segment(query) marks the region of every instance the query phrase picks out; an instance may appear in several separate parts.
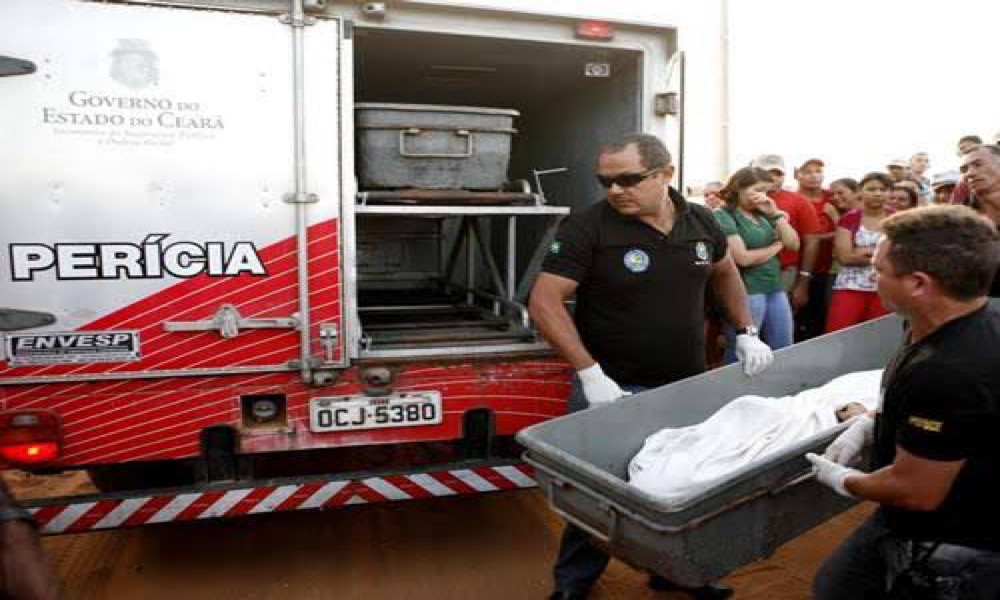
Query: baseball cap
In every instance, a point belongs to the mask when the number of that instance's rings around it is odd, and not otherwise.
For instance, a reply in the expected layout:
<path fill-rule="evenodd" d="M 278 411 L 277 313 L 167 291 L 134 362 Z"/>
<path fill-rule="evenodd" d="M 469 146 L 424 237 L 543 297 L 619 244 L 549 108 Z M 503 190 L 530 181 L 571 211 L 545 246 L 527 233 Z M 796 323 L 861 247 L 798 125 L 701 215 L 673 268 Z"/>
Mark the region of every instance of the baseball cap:
<path fill-rule="evenodd" d="M 887 165 L 887 167 L 893 167 L 906 168 L 909 166 L 909 162 L 903 159 L 898 158 L 890 161 Z"/>
<path fill-rule="evenodd" d="M 817 165 L 821 167 L 825 167 L 825 164 L 823 160 L 818 158 L 808 158 L 798 166 L 798 169 L 802 169 L 809 165 L 813 164 Z"/>
<path fill-rule="evenodd" d="M 783 158 L 781 156 L 772 154 L 763 154 L 754 158 L 751 163 L 751 167 L 763 169 L 769 171 L 776 170 L 784 173 L 786 172 Z"/>
<path fill-rule="evenodd" d="M 948 185 L 957 185 L 960 177 L 958 171 L 946 171 L 935 174 L 932 179 L 931 185 L 932 189 Z"/>

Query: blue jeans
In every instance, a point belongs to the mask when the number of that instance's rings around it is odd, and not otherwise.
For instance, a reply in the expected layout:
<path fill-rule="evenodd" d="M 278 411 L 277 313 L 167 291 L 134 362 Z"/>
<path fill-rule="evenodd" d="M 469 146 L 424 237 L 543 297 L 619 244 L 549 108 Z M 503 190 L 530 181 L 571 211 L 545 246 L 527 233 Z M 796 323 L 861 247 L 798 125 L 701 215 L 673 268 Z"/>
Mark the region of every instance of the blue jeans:
<path fill-rule="evenodd" d="M 760 332 L 763 340 L 774 350 L 790 346 L 793 342 L 793 319 L 791 309 L 786 292 L 781 291 L 764 294 L 752 294 L 747 296 L 749 308 L 753 322 Z M 727 342 L 724 358 L 724 364 L 731 364 L 737 362 L 735 351 L 735 329 L 728 323 L 723 327 Z"/>
<path fill-rule="evenodd" d="M 562 537 L 556 563 L 553 570 L 554 586 L 558 591 L 583 593 L 590 589 L 606 568 L 610 560 L 609 555 L 592 544 L 589 534 L 571 524 L 567 524 Z M 568 402 L 568 412 L 573 413 L 589 407 L 578 378 L 574 377 L 571 392 Z M 624 390 L 633 393 L 642 392 L 645 388 L 640 386 L 620 385 Z"/>

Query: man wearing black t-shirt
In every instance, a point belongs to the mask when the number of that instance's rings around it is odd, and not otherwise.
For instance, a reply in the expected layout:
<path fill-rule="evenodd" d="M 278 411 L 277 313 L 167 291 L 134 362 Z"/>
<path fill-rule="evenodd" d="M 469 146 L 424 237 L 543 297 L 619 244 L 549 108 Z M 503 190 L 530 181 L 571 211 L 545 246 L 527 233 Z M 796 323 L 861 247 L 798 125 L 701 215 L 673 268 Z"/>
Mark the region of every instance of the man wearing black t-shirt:
<path fill-rule="evenodd" d="M 829 447 L 823 458 L 809 453 L 818 480 L 841 494 L 878 502 L 878 511 L 836 550 L 818 571 L 813 591 L 818 600 L 888 598 L 887 580 L 896 592 L 907 585 L 922 590 L 927 598 L 1000 598 L 1000 446 L 1000 302 L 988 303 L 987 290 L 1000 262 L 1000 236 L 991 222 L 964 206 L 935 206 L 897 213 L 883 223 L 886 238 L 878 244 L 873 261 L 880 295 L 885 305 L 908 320 L 907 340 L 885 370 L 881 406 L 876 420 L 862 417 Z M 847 467 L 874 438 L 873 472 L 866 473 Z M 944 595 L 944 590 L 962 590 L 960 595 Z"/>
<path fill-rule="evenodd" d="M 656 137 L 637 133 L 601 150 L 598 162 L 598 180 L 608 190 L 607 202 L 599 202 L 572 215 L 561 227 L 533 287 L 529 306 L 532 318 L 548 341 L 578 372 L 569 401 L 570 412 L 612 402 L 629 393 L 683 379 L 705 371 L 704 300 L 708 284 L 738 330 L 737 351 L 749 376 L 765 369 L 772 360 L 771 350 L 757 338 L 740 275 L 727 250 L 727 239 L 708 209 L 689 203 L 669 186 L 673 171 L 668 151 Z M 606 567 L 610 557 L 590 543 L 590 537 L 575 526 L 566 527 L 555 569 L 555 598 L 584 598 Z M 727 598 L 733 591 L 723 586 L 712 585 L 688 591 L 700 598 Z M 578 303 L 572 317 L 563 303 L 575 294 Z M 673 585 L 659 577 L 650 582 L 656 589 L 669 589 Z"/>

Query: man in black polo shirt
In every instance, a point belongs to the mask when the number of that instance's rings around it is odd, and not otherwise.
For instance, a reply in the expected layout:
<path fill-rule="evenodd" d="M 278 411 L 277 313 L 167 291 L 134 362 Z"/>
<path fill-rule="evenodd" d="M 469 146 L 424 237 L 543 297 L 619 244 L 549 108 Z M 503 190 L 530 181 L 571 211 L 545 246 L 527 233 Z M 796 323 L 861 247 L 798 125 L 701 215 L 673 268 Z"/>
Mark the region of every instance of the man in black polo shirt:
<path fill-rule="evenodd" d="M 773 359 L 769 348 L 756 337 L 740 275 L 727 250 L 726 238 L 708 209 L 688 203 L 668 185 L 674 170 L 665 146 L 653 135 L 636 134 L 602 149 L 598 161 L 598 180 L 608 191 L 607 202 L 599 202 L 569 217 L 560 230 L 532 290 L 529 312 L 544 336 L 578 372 L 569 401 L 570 412 L 614 401 L 629 393 L 683 379 L 705 371 L 704 324 L 704 298 L 708 283 L 738 330 L 737 351 L 748 375 L 763 371 Z M 556 598 L 584 598 L 610 560 L 578 527 L 566 527 L 554 573 Z M 700 598 L 724 598 L 732 594 L 731 589 L 714 585 L 689 591 Z M 572 317 L 563 302 L 575 294 L 578 302 Z M 666 590 L 673 585 L 659 577 L 651 581 L 651 586 Z"/>
<path fill-rule="evenodd" d="M 887 580 L 897 592 L 907 585 L 925 590 L 921 598 L 1000 598 L 1000 446 L 1000 303 L 990 305 L 986 293 L 1000 261 L 1000 237 L 991 222 L 964 206 L 935 206 L 897 213 L 884 222 L 885 239 L 879 243 L 873 260 L 879 293 L 886 306 L 908 319 L 907 341 L 887 367 L 883 381 L 883 399 L 876 422 L 862 418 L 829 447 L 825 457 L 806 455 L 815 466 L 817 479 L 839 493 L 880 503 L 877 512 L 839 547 L 818 571 L 813 589 L 817 599 L 909 597 L 888 595 Z M 858 459 L 866 438 L 874 438 L 873 472 L 866 473 L 844 466 Z M 960 590 L 960 595 L 945 595 L 945 590 Z"/>

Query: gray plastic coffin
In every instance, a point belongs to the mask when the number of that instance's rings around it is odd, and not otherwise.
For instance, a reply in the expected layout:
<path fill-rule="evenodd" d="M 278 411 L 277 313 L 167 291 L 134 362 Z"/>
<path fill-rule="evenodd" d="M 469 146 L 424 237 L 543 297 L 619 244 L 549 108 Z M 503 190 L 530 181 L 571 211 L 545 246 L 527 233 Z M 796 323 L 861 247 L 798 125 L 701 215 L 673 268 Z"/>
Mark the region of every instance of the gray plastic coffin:
<path fill-rule="evenodd" d="M 519 114 L 517 110 L 470 107 L 376 103 L 358 103 L 355 110 L 358 145 L 359 178 L 362 189 L 407 188 L 442 189 L 496 190 L 506 181 L 513 134 L 513 119 Z"/>
<path fill-rule="evenodd" d="M 884 367 L 902 341 L 902 322 L 897 316 L 890 316 L 779 351 L 769 371 L 750 379 L 735 365 L 647 391 L 608 406 L 577 413 L 525 429 L 516 436 L 526 449 L 525 459 L 536 467 L 538 480 L 555 511 L 592 534 L 609 553 L 641 569 L 660 574 L 681 585 L 699 586 L 718 578 L 743 565 L 768 557 L 782 544 L 850 507 L 854 502 L 838 496 L 812 478 L 804 453 L 821 452 L 846 424 L 803 441 L 766 460 L 739 470 L 721 484 L 681 505 L 669 505 L 626 484 L 627 465 L 649 435 L 665 427 L 682 427 L 702 422 L 735 397 L 746 394 L 781 396 L 822 385 L 841 374 Z"/>

